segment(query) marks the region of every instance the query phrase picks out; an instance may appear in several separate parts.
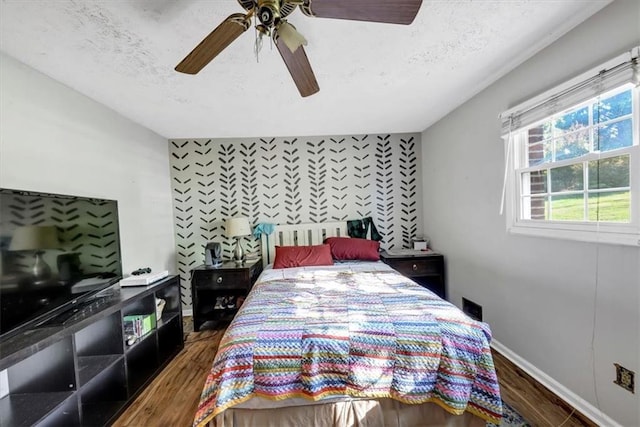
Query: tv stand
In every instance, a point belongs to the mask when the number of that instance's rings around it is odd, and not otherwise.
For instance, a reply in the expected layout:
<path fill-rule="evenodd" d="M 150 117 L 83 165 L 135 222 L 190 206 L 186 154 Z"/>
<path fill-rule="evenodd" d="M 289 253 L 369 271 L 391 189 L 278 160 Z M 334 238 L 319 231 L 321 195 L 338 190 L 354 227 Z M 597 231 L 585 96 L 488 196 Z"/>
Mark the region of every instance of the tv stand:
<path fill-rule="evenodd" d="M 71 315 L 62 312 L 60 321 L 46 322 L 25 332 L 0 342 L 0 385 L 3 380 L 8 382 L 8 394 L 0 397 L 0 426 L 62 425 L 67 426 L 101 426 L 111 424 L 146 386 L 183 347 L 182 320 L 179 277 L 171 276 L 148 286 L 123 288 L 115 287 L 110 295 L 90 300 Z M 129 346 L 124 334 L 125 316 L 141 315 L 151 320 L 151 329 Z M 155 318 L 157 297 L 167 302 L 160 317 Z"/>
<path fill-rule="evenodd" d="M 102 296 L 94 295 L 85 300 L 80 302 L 66 310 L 61 312 L 42 322 L 36 325 L 37 328 L 56 326 L 63 326 L 80 319 L 86 318 L 92 314 L 96 314 L 109 305 L 112 299 L 117 299 L 118 295 L 114 294 L 109 296 Z"/>

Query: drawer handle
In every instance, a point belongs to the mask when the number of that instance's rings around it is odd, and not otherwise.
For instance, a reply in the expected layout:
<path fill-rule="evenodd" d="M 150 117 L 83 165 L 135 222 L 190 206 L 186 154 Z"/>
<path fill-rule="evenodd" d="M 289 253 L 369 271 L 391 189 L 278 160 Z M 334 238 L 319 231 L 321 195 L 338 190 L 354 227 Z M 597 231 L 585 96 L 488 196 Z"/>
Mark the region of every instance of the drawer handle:
<path fill-rule="evenodd" d="M 416 264 L 412 264 L 414 265 L 412 267 L 413 271 L 417 271 L 417 267 L 418 268 Z"/>
<path fill-rule="evenodd" d="M 216 279 L 216 283 L 219 284 L 221 284 L 223 282 L 223 278 L 224 277 L 220 276 Z"/>

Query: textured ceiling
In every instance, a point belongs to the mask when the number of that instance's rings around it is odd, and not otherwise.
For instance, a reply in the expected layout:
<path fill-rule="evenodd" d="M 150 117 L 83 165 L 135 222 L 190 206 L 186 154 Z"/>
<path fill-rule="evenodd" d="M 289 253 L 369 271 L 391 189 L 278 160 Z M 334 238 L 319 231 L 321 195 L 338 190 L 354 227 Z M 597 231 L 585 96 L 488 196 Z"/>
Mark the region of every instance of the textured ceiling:
<path fill-rule="evenodd" d="M 229 14 L 244 11 L 235 0 L 2 0 L 0 14 L 0 50 L 168 138 L 277 136 L 420 132 L 611 1 L 607 0 L 508 0 L 424 1 L 415 21 L 409 26 L 309 18 L 297 10 L 288 18 L 309 41 L 306 51 L 322 90 L 309 98 L 301 98 L 276 49 L 266 41 L 257 62 L 253 50 L 255 36 L 251 28 L 195 77 L 174 72 L 175 65 Z"/>

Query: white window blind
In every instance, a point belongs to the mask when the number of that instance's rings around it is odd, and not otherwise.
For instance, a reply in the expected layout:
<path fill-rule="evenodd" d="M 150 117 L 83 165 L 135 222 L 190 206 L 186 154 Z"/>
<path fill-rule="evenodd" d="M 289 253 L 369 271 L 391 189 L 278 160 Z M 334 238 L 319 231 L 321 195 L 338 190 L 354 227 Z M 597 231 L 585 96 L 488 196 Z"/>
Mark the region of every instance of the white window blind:
<path fill-rule="evenodd" d="M 640 84 L 640 73 L 638 63 L 638 47 L 634 49 L 606 63 L 601 70 L 595 72 L 591 71 L 576 78 L 567 83 L 538 96 L 501 114 L 502 128 L 502 135 L 506 137 L 510 133 L 539 121 L 558 112 L 597 96 L 603 93 L 627 83 Z"/>

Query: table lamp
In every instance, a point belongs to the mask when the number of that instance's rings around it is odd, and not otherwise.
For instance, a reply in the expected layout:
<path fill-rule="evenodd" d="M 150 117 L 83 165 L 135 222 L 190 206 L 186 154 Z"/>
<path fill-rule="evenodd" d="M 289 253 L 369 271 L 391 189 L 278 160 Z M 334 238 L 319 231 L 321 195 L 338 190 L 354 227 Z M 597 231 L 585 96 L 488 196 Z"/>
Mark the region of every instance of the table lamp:
<path fill-rule="evenodd" d="M 236 238 L 236 245 L 233 252 L 233 260 L 237 263 L 243 263 L 245 256 L 240 240 L 240 237 L 249 235 L 251 234 L 251 230 L 248 219 L 245 217 L 238 217 L 234 218 L 226 219 L 226 236 L 230 238 Z"/>
<path fill-rule="evenodd" d="M 44 281 L 51 277 L 51 269 L 42 256 L 44 249 L 51 249 L 58 248 L 60 244 L 58 237 L 56 226 L 45 226 L 30 225 L 26 226 L 21 226 L 15 229 L 8 251 L 34 251 L 35 262 L 31 270 L 35 278 L 36 283 Z"/>

